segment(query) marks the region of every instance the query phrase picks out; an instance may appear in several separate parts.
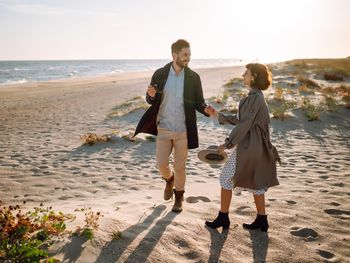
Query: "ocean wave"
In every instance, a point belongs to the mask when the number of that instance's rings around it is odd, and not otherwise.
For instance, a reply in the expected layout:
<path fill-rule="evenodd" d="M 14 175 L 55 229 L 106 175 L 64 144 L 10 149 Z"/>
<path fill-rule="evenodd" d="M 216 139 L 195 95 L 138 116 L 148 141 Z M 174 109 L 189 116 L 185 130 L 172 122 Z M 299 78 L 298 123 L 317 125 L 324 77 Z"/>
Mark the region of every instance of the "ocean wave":
<path fill-rule="evenodd" d="M 27 83 L 30 81 L 26 79 L 20 79 L 18 80 L 6 80 L 5 82 L 1 83 L 0 84 L 1 86 L 8 85 L 22 84 Z"/>

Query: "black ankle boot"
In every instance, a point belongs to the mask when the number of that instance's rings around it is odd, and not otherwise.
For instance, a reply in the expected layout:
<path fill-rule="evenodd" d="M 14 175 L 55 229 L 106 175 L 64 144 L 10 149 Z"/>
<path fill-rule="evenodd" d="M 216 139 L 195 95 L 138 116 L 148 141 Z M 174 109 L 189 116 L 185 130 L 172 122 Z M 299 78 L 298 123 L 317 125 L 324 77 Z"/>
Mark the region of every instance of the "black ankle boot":
<path fill-rule="evenodd" d="M 208 227 L 212 228 L 216 228 L 223 227 L 223 229 L 228 229 L 230 225 L 230 221 L 228 215 L 228 213 L 219 212 L 219 213 L 215 220 L 211 222 L 207 221 L 205 223 Z"/>
<path fill-rule="evenodd" d="M 259 213 L 253 223 L 249 224 L 243 224 L 243 227 L 247 229 L 259 229 L 264 232 L 268 232 L 267 231 L 269 227 L 267 219 L 267 215 L 259 215 Z"/>

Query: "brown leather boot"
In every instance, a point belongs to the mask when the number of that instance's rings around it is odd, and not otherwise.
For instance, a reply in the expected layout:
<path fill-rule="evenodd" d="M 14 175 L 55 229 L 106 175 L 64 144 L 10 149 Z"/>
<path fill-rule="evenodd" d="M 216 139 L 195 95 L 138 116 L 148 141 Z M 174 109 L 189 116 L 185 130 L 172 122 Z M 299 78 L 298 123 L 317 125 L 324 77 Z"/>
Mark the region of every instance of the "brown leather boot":
<path fill-rule="evenodd" d="M 164 192 L 164 200 L 168 200 L 172 198 L 173 194 L 174 180 L 174 175 L 173 175 L 168 178 L 167 179 L 163 178 L 166 182 L 166 184 Z"/>
<path fill-rule="evenodd" d="M 177 191 L 174 189 L 175 198 L 175 202 L 173 207 L 172 210 L 173 212 L 177 212 L 177 213 L 182 211 L 182 207 L 183 197 L 184 191 Z"/>

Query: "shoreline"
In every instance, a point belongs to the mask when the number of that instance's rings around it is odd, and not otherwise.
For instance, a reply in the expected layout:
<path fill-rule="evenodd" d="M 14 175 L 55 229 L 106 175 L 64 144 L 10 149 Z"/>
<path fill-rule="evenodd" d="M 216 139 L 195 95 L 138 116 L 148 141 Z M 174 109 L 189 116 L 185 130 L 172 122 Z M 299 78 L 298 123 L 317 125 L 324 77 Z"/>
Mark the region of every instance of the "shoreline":
<path fill-rule="evenodd" d="M 106 80 L 113 79 L 119 80 L 120 79 L 126 79 L 139 78 L 144 76 L 147 77 L 153 74 L 155 70 L 142 70 L 138 71 L 127 72 L 113 73 L 107 73 L 91 76 L 85 76 L 71 77 L 56 79 L 41 81 L 33 81 L 22 83 L 0 84 L 0 89 L 7 88 L 18 87 L 32 86 L 36 84 L 64 83 L 71 82 L 73 83 L 78 82 L 84 82 L 93 81 L 93 82 Z M 235 69 L 236 68 L 240 68 L 244 65 L 236 65 L 234 66 L 214 67 L 194 68 L 190 68 L 195 72 L 199 71 L 199 72 L 203 71 L 212 70 L 223 70 L 231 68 Z"/>

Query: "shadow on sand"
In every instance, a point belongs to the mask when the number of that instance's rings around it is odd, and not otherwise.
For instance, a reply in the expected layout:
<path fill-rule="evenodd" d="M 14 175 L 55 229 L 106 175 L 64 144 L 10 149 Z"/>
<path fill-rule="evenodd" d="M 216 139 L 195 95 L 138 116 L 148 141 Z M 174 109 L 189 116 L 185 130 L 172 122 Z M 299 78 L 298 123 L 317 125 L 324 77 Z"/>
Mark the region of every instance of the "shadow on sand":
<path fill-rule="evenodd" d="M 269 242 L 268 233 L 255 230 L 247 230 L 250 234 L 250 238 L 252 242 L 253 262 L 256 263 L 261 263 L 266 261 L 266 259 L 268 248 Z"/>
<path fill-rule="evenodd" d="M 158 205 L 153 211 L 144 221 L 132 226 L 131 226 L 122 232 L 123 238 L 119 240 L 113 240 L 107 243 L 102 249 L 100 254 L 95 262 L 99 263 L 106 262 L 114 262 L 118 261 L 125 251 L 131 252 L 130 251 L 129 245 L 137 238 L 139 234 L 148 229 L 161 214 L 165 211 L 166 207 L 163 205 Z M 177 213 L 169 212 L 164 217 L 160 218 L 148 232 L 144 237 L 123 262 L 145 262 L 153 250 L 157 243 L 161 238 L 166 228 L 172 221 L 176 217 Z"/>
<path fill-rule="evenodd" d="M 208 227 L 204 227 L 209 231 L 210 235 L 211 242 L 210 249 L 210 255 L 208 261 L 208 263 L 220 262 L 220 258 L 221 252 L 227 238 L 229 230 L 224 230 L 220 233 L 217 229 L 213 229 Z"/>

